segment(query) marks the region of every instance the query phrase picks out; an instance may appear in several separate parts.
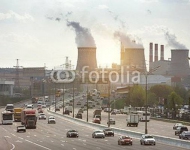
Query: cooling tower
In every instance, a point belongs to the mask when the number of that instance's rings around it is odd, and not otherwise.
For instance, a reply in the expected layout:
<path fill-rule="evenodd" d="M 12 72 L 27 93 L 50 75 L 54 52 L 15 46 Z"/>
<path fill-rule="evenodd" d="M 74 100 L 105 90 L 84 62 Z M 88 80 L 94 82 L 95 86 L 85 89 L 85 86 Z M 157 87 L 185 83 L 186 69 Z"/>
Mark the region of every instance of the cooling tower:
<path fill-rule="evenodd" d="M 189 50 L 187 49 L 172 49 L 171 52 L 171 60 L 170 71 L 170 75 L 180 77 L 184 77 L 190 74 L 189 69 L 189 63 L 188 56 Z"/>
<path fill-rule="evenodd" d="M 145 59 L 144 50 L 143 48 L 127 48 L 125 49 L 124 60 L 124 65 L 129 66 L 137 66 L 135 67 L 140 68 L 143 70 L 141 71 L 146 71 Z"/>
<path fill-rule="evenodd" d="M 84 70 L 95 70 L 95 68 L 97 68 L 96 52 L 96 47 L 78 47 L 78 57 L 76 70 L 81 71 L 83 67 L 87 66 L 89 67 Z"/>

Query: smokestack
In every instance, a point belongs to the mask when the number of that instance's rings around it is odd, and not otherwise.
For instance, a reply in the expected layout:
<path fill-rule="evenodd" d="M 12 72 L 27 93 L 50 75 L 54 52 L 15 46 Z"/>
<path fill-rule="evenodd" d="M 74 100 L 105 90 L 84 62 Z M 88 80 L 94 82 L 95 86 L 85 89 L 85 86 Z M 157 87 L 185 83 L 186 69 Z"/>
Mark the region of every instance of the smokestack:
<path fill-rule="evenodd" d="M 160 56 L 160 60 L 163 61 L 164 59 L 164 45 L 161 45 Z"/>
<path fill-rule="evenodd" d="M 155 44 L 155 49 L 154 56 L 155 54 L 154 58 L 154 62 L 157 61 L 158 61 L 158 44 Z"/>
<path fill-rule="evenodd" d="M 150 43 L 149 52 L 149 62 L 153 62 L 153 43 Z"/>

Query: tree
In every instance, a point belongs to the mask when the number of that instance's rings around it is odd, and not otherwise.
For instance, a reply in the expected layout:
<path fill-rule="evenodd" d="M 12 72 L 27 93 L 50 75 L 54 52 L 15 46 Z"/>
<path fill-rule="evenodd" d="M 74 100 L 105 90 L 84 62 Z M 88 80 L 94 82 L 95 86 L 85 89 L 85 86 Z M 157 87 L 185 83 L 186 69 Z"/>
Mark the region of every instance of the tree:
<path fill-rule="evenodd" d="M 181 95 L 179 95 L 175 92 L 171 92 L 169 96 L 168 97 L 168 107 L 171 111 L 172 108 L 175 112 L 177 108 L 177 106 L 179 106 L 183 104 L 183 99 L 179 96 Z"/>
<path fill-rule="evenodd" d="M 143 107 L 145 103 L 145 91 L 142 87 L 138 85 L 134 85 L 131 89 L 130 87 L 129 94 L 130 92 L 129 96 L 130 94 L 130 102 L 132 106 L 139 107 Z"/>
<path fill-rule="evenodd" d="M 167 85 L 154 85 L 156 86 L 152 86 L 150 89 L 150 93 L 151 92 L 155 93 L 157 97 L 161 97 L 166 98 L 173 90 L 173 88 L 171 86 Z"/>
<path fill-rule="evenodd" d="M 157 97 L 155 93 L 149 92 L 148 93 L 148 100 L 147 104 L 150 106 L 154 106 L 158 104 Z"/>

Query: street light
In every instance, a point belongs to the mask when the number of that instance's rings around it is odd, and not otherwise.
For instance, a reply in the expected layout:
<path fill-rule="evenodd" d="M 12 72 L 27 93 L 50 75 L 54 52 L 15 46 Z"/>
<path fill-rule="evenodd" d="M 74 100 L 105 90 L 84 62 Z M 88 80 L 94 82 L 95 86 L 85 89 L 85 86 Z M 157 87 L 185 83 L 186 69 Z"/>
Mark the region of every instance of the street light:
<path fill-rule="evenodd" d="M 148 72 L 145 67 L 144 71 L 145 70 L 146 71 L 142 72 L 142 68 L 135 68 L 138 70 L 139 69 L 141 73 L 143 73 L 145 77 L 145 86 L 146 84 L 145 89 L 146 93 L 145 94 L 145 134 L 148 134 L 147 119 L 147 110 L 148 106 L 147 108 L 148 93 L 148 75 L 149 75 L 153 72 L 157 70 L 160 66 L 158 66 L 152 69 Z"/>

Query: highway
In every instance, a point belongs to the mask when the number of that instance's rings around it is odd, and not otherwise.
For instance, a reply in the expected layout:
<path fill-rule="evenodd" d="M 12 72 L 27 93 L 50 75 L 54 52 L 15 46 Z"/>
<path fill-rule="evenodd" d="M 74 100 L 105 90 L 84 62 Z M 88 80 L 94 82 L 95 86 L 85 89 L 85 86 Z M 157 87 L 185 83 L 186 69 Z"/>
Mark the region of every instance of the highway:
<path fill-rule="evenodd" d="M 85 127 L 87 126 L 82 126 L 79 124 L 74 124 L 68 120 L 62 117 L 55 115 L 56 119 L 56 124 L 47 124 L 47 120 L 37 120 L 37 129 L 29 129 L 24 133 L 21 132 L 19 133 L 16 132 L 16 126 L 21 124 L 15 121 L 13 125 L 0 125 L 1 139 L 0 149 L 3 150 L 35 150 L 33 149 L 40 150 L 95 150 L 106 150 L 111 149 L 118 150 L 122 149 L 141 150 L 148 149 L 155 150 L 159 150 L 163 149 L 168 150 L 172 149 L 175 150 L 180 150 L 183 148 L 179 148 L 161 144 L 157 143 L 156 146 L 148 146 L 140 145 L 139 139 L 133 139 L 133 146 L 121 146 L 117 144 L 118 136 L 120 135 L 116 135 L 113 137 L 107 137 L 104 139 L 92 139 L 92 133 L 95 129 Z M 66 138 L 66 132 L 70 129 L 74 129 L 78 130 L 79 134 L 79 138 Z M 46 110 L 47 118 L 50 114 Z"/>
<path fill-rule="evenodd" d="M 182 148 L 170 146 L 164 144 L 156 143 L 156 146 L 148 146 L 140 145 L 139 139 L 133 139 L 133 145 L 131 146 L 125 145 L 127 146 L 121 146 L 117 144 L 118 136 L 116 133 L 114 137 L 107 137 L 104 139 L 92 139 L 92 132 L 96 129 L 77 124 L 72 122 L 66 118 L 58 115 L 54 115 L 56 119 L 56 124 L 48 124 L 46 120 L 37 120 L 37 129 L 29 129 L 24 133 L 21 132 L 19 133 L 16 132 L 16 128 L 21 122 L 14 122 L 13 125 L 0 125 L 0 150 L 35 150 L 33 149 L 40 150 L 98 150 L 105 150 L 112 149 L 117 150 L 121 149 L 142 150 L 146 149 L 157 150 L 163 150 L 161 149 L 170 150 L 170 149 L 177 150 L 182 150 Z M 125 119 L 126 115 L 114 115 L 116 122 L 115 127 L 120 126 L 126 129 L 131 128 L 132 131 L 140 131 L 144 132 L 144 123 L 140 123 L 139 127 L 126 127 Z M 159 129 L 157 130 L 155 127 L 151 127 L 150 123 L 158 124 L 158 126 L 166 127 L 174 132 L 172 129 L 171 124 L 166 123 L 165 126 L 163 122 L 157 122 L 152 120 L 148 125 L 150 133 L 152 129 L 160 133 Z M 79 138 L 66 138 L 66 132 L 70 129 L 76 129 L 79 133 Z M 102 124 L 106 124 L 107 120 L 107 115 L 109 114 L 102 112 Z M 91 122 L 93 109 L 89 109 L 89 122 Z M 54 114 L 52 114 L 45 109 L 44 110 L 47 117 Z M 83 115 L 83 119 L 87 120 L 85 117 L 86 111 L 84 111 Z M 163 130 L 161 133 L 166 133 L 171 131 Z M 75 109 L 75 114 L 79 108 L 79 107 Z M 58 113 L 62 113 L 62 108 L 61 111 L 56 112 Z M 76 98 L 76 101 L 80 98 Z M 20 104 L 21 107 L 24 104 Z M 120 119 L 121 123 L 118 123 Z M 3 111 L 3 109 L 0 110 Z M 72 114 L 69 115 L 72 116 Z"/>

